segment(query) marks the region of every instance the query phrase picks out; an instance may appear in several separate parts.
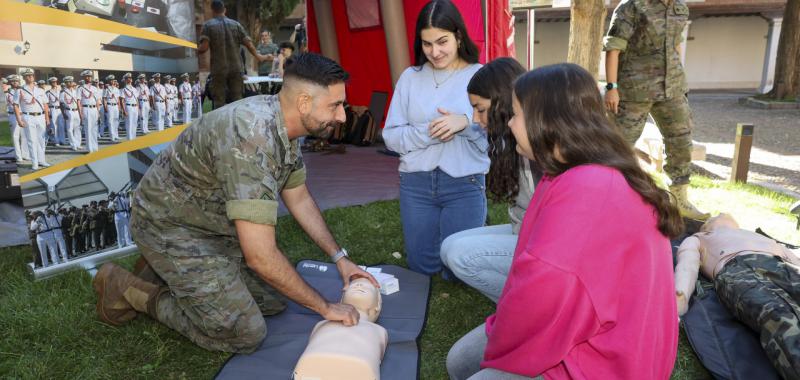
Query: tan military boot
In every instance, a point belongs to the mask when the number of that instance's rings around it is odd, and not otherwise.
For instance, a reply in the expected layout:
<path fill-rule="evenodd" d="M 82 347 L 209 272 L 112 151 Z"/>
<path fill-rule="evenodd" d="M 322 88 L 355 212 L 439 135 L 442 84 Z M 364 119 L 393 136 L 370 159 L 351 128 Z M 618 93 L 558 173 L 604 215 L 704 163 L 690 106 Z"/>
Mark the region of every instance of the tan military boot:
<path fill-rule="evenodd" d="M 701 212 L 688 200 L 688 193 L 687 195 L 688 184 L 676 185 L 670 186 L 670 191 L 675 197 L 681 216 L 686 218 L 705 221 L 710 217 L 710 214 Z"/>
<path fill-rule="evenodd" d="M 165 283 L 152 268 L 143 256 L 140 256 L 134 265 L 132 273 L 136 276 L 145 281 L 160 286 L 165 286 Z"/>
<path fill-rule="evenodd" d="M 159 293 L 159 287 L 153 284 L 144 281 L 114 263 L 106 263 L 100 268 L 93 281 L 93 286 L 98 296 L 96 308 L 99 317 L 102 321 L 114 325 L 121 325 L 135 318 L 138 312 L 148 312 L 148 301 L 152 298 L 157 297 Z"/>

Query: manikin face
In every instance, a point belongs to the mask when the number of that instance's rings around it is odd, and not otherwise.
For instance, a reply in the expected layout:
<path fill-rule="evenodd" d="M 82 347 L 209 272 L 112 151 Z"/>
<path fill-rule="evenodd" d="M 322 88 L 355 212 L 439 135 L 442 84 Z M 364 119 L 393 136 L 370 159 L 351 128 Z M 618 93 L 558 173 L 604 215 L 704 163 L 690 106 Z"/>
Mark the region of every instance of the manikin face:
<path fill-rule="evenodd" d="M 468 94 L 469 100 L 471 105 L 473 109 L 473 122 L 478 124 L 482 129 L 486 130 L 488 123 L 488 113 L 491 106 L 491 100 L 482 97 L 477 95 L 472 94 Z"/>
<path fill-rule="evenodd" d="M 521 155 L 531 160 L 534 159 L 528 136 L 524 115 L 520 104 L 515 94 L 514 93 L 512 104 L 513 112 L 514 114 L 508 123 L 508 125 L 517 142 L 516 151 Z"/>
<path fill-rule="evenodd" d="M 725 227 L 738 230 L 739 226 L 735 219 L 729 214 L 725 213 L 721 213 L 716 216 L 711 218 L 701 227 L 701 231 L 707 232 L 712 231 L 719 228 L 725 228 Z"/>
<path fill-rule="evenodd" d="M 423 52 L 426 57 L 436 69 L 444 69 L 452 66 L 458 59 L 458 48 L 459 42 L 453 32 L 442 29 L 433 27 L 424 29 L 420 33 L 420 37 L 422 41 L 422 48 Z"/>
<path fill-rule="evenodd" d="M 364 278 L 360 278 L 351 281 L 349 287 L 343 292 L 342 302 L 351 305 L 361 312 L 365 313 L 370 322 L 374 322 L 378 319 L 381 309 L 381 295 L 378 289 L 368 280 Z"/>
<path fill-rule="evenodd" d="M 326 138 L 330 136 L 337 124 L 345 123 L 346 118 L 343 106 L 345 99 L 345 87 L 344 83 L 338 83 L 327 87 L 327 89 L 317 89 L 316 93 L 312 98 L 309 105 L 303 105 L 301 111 L 301 121 L 305 130 L 309 135 L 320 138 Z"/>

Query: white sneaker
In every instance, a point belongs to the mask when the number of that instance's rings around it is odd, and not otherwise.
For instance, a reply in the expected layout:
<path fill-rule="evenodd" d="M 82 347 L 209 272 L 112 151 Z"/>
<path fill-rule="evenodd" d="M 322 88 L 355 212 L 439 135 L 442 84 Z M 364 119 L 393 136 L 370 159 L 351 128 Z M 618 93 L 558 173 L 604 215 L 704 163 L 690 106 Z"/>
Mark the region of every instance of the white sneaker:
<path fill-rule="evenodd" d="M 40 166 L 44 167 L 47 168 L 45 167 L 49 167 L 52 165 L 46 162 L 43 163 L 40 163 Z"/>

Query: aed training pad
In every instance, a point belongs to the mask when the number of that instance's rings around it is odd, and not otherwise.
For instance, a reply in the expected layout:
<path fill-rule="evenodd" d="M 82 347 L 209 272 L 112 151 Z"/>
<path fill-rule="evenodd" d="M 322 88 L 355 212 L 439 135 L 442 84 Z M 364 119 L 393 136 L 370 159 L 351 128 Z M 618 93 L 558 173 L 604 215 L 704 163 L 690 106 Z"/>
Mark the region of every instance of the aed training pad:
<path fill-rule="evenodd" d="M 419 348 L 417 342 L 424 326 L 430 289 L 430 278 L 395 265 L 376 265 L 384 272 L 395 276 L 399 281 L 401 291 L 388 295 L 382 295 L 382 310 L 377 323 L 387 329 L 389 340 L 381 366 L 381 380 L 405 380 L 418 378 L 419 358 Z M 299 358 L 307 345 L 309 336 L 315 324 L 323 319 L 319 315 L 308 309 L 290 301 L 287 309 L 278 315 L 266 317 L 267 337 L 253 354 L 235 354 L 223 366 L 215 378 L 219 380 L 262 379 L 274 379 L 278 380 L 291 379 L 293 370 Z M 308 260 L 298 262 L 296 268 L 299 274 L 328 301 L 337 303 L 340 298 L 342 285 L 341 278 L 334 264 Z"/>

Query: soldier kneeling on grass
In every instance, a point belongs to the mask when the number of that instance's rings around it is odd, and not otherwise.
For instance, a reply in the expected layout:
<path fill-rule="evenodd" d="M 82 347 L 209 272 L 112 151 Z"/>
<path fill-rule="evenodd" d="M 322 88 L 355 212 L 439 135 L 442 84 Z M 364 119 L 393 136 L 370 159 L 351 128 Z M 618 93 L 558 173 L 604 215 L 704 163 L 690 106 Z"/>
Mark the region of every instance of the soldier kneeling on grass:
<path fill-rule="evenodd" d="M 285 297 L 309 308 L 328 320 L 341 321 L 348 326 L 358 323 L 359 314 L 351 305 L 328 302 L 303 280 L 277 246 L 275 232 L 279 194 L 293 216 L 322 250 L 332 257 L 346 286 L 353 277 L 374 278 L 348 259 L 346 251 L 337 244 L 305 184 L 306 172 L 296 138 L 306 135 L 327 138 L 335 126 L 344 121 L 345 81 L 349 75 L 335 62 L 317 54 L 302 54 L 288 62 L 282 91 L 278 95 L 248 97 L 211 112 L 184 130 L 172 145 L 161 152 L 140 183 L 133 197 L 130 225 L 133 238 L 142 254 L 133 274 L 114 264 L 106 263 L 97 273 L 93 285 L 98 295 L 97 311 L 101 320 L 118 326 L 143 313 L 175 330 L 203 348 L 231 352 L 253 352 L 267 335 L 264 315 L 277 314 L 286 307 Z"/>

